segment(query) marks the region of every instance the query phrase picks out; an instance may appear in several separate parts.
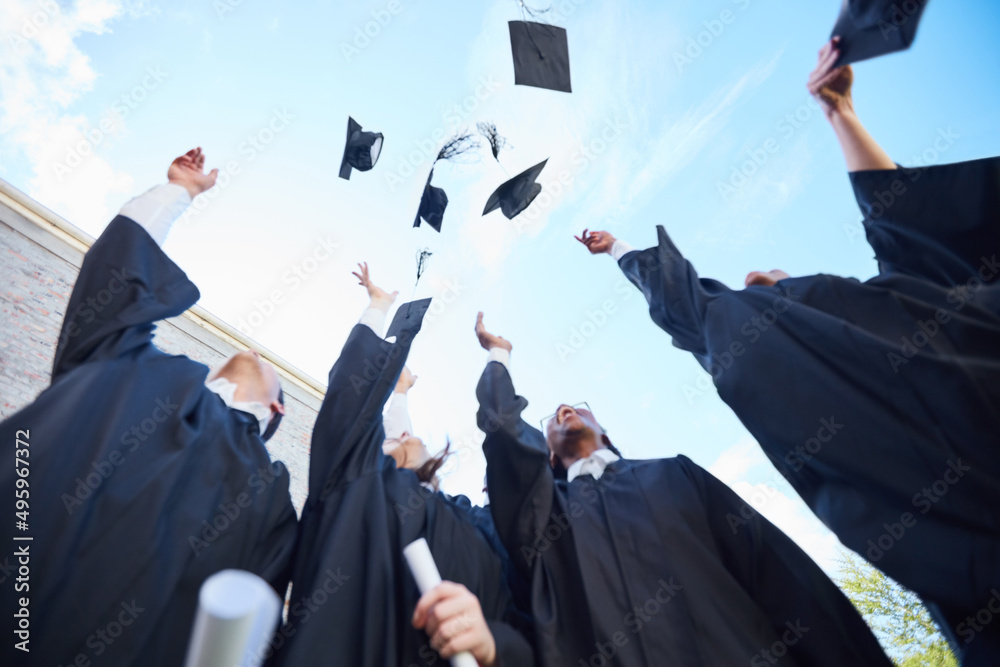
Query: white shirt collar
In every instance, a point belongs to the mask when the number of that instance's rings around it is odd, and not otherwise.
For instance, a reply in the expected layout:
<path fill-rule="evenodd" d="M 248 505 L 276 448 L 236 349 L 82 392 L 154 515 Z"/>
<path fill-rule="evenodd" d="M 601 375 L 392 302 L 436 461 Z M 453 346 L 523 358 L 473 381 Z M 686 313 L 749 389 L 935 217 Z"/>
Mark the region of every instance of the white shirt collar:
<path fill-rule="evenodd" d="M 608 465 L 620 459 L 620 457 L 609 449 L 602 448 L 595 451 L 590 457 L 583 459 L 579 459 L 572 464 L 567 471 L 567 481 L 571 482 L 577 477 L 582 474 L 591 474 L 595 479 L 599 479 Z"/>
<path fill-rule="evenodd" d="M 234 400 L 238 385 L 225 378 L 221 377 L 205 384 L 207 388 L 217 394 L 226 404 L 229 408 L 246 412 L 254 416 L 258 420 L 260 435 L 264 435 L 271 418 L 271 409 L 259 402 L 238 402 Z"/>

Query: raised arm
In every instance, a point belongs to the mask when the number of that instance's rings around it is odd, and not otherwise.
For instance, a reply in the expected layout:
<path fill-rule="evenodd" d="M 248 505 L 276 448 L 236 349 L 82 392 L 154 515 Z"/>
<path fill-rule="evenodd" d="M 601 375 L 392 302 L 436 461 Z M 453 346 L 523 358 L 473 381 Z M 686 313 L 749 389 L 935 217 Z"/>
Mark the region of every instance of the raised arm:
<path fill-rule="evenodd" d="M 490 507 L 496 529 L 512 560 L 525 577 L 530 580 L 531 559 L 523 556 L 532 552 L 537 530 L 544 530 L 552 511 L 554 488 L 554 480 L 544 436 L 520 417 L 527 404 L 527 400 L 516 394 L 507 367 L 512 347 L 509 342 L 486 331 L 479 312 L 475 331 L 482 347 L 490 352 L 490 359 L 476 388 L 480 407 L 476 417 L 479 427 L 486 435 L 483 447 L 487 462 L 487 484 L 490 491 Z"/>
<path fill-rule="evenodd" d="M 658 246 L 637 252 L 605 231 L 584 232 L 577 240 L 586 245 L 592 254 L 609 254 L 613 256 L 626 276 L 644 295 L 648 303 L 651 317 L 658 326 L 672 336 L 674 345 L 694 353 L 704 366 L 708 362 L 704 328 L 708 305 L 715 299 L 732 291 L 716 280 L 700 279 L 694 268 L 681 254 L 661 226 L 657 226 Z"/>
<path fill-rule="evenodd" d="M 204 174 L 204 156 L 199 147 L 175 159 L 168 169 L 168 183 L 154 188 L 128 202 L 87 252 L 68 304 L 53 364 L 53 379 L 88 361 L 116 358 L 151 342 L 155 321 L 179 315 L 196 303 L 200 294 L 184 273 L 159 248 L 174 221 L 182 214 L 194 196 L 214 186 L 217 170 Z"/>
<path fill-rule="evenodd" d="M 840 37 L 834 37 L 820 49 L 817 67 L 811 74 L 806 87 L 820 105 L 832 127 L 841 146 L 849 172 L 872 170 L 894 170 L 897 166 L 863 126 L 855 111 L 851 94 L 853 71 L 850 65 L 834 68 L 840 53 L 838 46 Z"/>
<path fill-rule="evenodd" d="M 327 391 L 313 430 L 310 464 L 310 503 L 321 499 L 342 480 L 349 480 L 380 465 L 384 437 L 382 410 L 405 363 L 413 338 L 419 330 L 427 303 L 417 302 L 402 305 L 413 315 L 391 344 L 382 338 L 385 315 L 397 296 L 396 292 L 390 294 L 371 283 L 367 266 L 362 264 L 354 274 L 368 291 L 371 302 L 349 336 L 339 358 L 331 369 Z"/>

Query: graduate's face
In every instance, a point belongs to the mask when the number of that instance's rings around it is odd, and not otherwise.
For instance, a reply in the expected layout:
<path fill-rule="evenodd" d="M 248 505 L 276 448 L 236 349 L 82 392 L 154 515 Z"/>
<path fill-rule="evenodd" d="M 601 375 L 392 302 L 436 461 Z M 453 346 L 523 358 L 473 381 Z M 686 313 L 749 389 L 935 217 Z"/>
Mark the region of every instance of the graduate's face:
<path fill-rule="evenodd" d="M 404 432 L 399 439 L 399 444 L 388 453 L 396 462 L 397 468 L 417 469 L 430 458 L 429 452 L 421 439 Z"/>
<path fill-rule="evenodd" d="M 745 279 L 745 287 L 756 286 L 773 286 L 779 281 L 791 277 L 785 272 L 777 268 L 767 272 L 753 271 L 748 274 Z"/>
<path fill-rule="evenodd" d="M 576 453 L 568 450 L 573 448 L 582 440 L 597 439 L 602 430 L 590 410 L 575 408 L 566 404 L 561 404 L 554 415 L 549 421 L 546 427 L 546 438 L 549 448 L 555 455 L 561 457 Z"/>

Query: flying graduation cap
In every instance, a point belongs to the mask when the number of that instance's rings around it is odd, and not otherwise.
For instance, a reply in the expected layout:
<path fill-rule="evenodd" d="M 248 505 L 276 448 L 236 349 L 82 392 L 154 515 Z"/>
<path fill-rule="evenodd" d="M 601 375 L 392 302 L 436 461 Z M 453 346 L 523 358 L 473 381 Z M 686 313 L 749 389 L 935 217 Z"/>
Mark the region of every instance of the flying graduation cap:
<path fill-rule="evenodd" d="M 444 190 L 430 184 L 433 176 L 433 167 L 425 185 L 413 227 L 419 227 L 422 219 L 436 231 L 440 233 L 443 220 L 443 216 L 448 203 L 448 198 Z"/>
<path fill-rule="evenodd" d="M 915 37 L 916 31 L 927 0 L 908 3 L 900 3 L 893 0 L 843 0 L 841 11 L 831 36 L 840 36 L 840 56 L 836 63 L 838 67 L 909 48 Z"/>
<path fill-rule="evenodd" d="M 448 203 L 448 197 L 443 189 L 431 185 L 434 171 L 434 164 L 442 160 L 451 160 L 469 152 L 479 147 L 478 143 L 471 133 L 463 131 L 450 138 L 441 148 L 436 156 L 422 194 L 420 203 L 413 227 L 419 227 L 422 219 L 440 234 L 444 212 Z"/>
<path fill-rule="evenodd" d="M 380 133 L 366 132 L 362 130 L 362 126 L 349 116 L 348 122 L 347 137 L 339 175 L 343 179 L 350 179 L 352 168 L 362 171 L 368 171 L 374 166 L 378 159 L 383 143 L 383 135 Z"/>
<path fill-rule="evenodd" d="M 510 179 L 498 187 L 489 198 L 483 212 L 483 216 L 499 208 L 508 219 L 512 219 L 527 208 L 542 190 L 542 185 L 535 182 L 547 162 L 547 159 Z"/>
<path fill-rule="evenodd" d="M 528 21 L 509 21 L 509 28 L 515 75 L 515 84 L 531 86 L 565 92 L 572 92 L 571 87 L 567 34 L 566 29 L 548 24 Z"/>

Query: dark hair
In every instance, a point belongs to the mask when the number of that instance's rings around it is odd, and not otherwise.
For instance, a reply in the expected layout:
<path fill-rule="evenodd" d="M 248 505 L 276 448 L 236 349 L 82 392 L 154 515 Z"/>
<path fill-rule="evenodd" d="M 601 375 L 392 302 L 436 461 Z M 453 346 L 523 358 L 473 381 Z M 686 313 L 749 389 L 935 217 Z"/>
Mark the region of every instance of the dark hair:
<path fill-rule="evenodd" d="M 430 459 L 414 471 L 420 481 L 426 483 L 432 484 L 437 491 L 440 482 L 437 478 L 437 473 L 450 455 L 451 443 L 449 439 L 444 450 L 436 457 Z"/>
<path fill-rule="evenodd" d="M 551 466 L 554 478 L 565 480 L 568 476 L 568 471 L 562 463 L 561 460 L 557 455 L 551 458 L 554 461 Z M 620 451 L 612 444 L 609 438 L 603 433 L 607 450 L 608 449 L 621 458 L 624 458 Z"/>
<path fill-rule="evenodd" d="M 272 438 L 279 426 L 283 416 L 281 413 L 275 412 L 272 416 L 265 431 L 261 437 L 265 442 Z M 279 386 L 278 402 L 283 406 L 285 405 L 283 391 Z"/>

